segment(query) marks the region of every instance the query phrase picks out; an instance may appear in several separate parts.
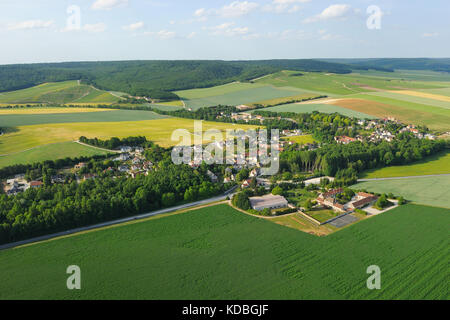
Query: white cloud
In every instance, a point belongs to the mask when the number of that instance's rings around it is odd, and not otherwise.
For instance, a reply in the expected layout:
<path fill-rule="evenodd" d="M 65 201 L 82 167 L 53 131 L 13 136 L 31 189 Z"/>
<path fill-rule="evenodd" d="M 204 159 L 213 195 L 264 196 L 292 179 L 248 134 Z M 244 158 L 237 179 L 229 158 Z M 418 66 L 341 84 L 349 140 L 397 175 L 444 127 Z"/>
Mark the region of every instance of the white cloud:
<path fill-rule="evenodd" d="M 302 8 L 297 4 L 302 3 L 310 2 L 312 0 L 273 0 L 271 4 L 266 5 L 263 7 L 263 11 L 268 12 L 280 14 L 278 13 L 293 13 L 297 12 Z"/>
<path fill-rule="evenodd" d="M 195 16 L 200 20 L 206 20 L 207 17 L 212 16 L 220 16 L 226 18 L 231 18 L 238 17 L 246 15 L 250 13 L 259 7 L 259 4 L 255 2 L 243 1 L 236 1 L 217 9 L 208 9 L 202 8 L 198 9 L 194 12 L 194 16 Z"/>
<path fill-rule="evenodd" d="M 176 37 L 176 33 L 172 31 L 165 30 L 161 30 L 157 32 L 144 32 L 144 35 L 157 37 L 157 38 L 165 40 L 167 39 L 171 39 L 175 37 Z"/>
<path fill-rule="evenodd" d="M 129 4 L 128 3 L 128 0 L 96 0 L 93 4 L 91 8 L 94 10 L 110 10 L 116 7 Z"/>
<path fill-rule="evenodd" d="M 47 21 L 39 20 L 27 20 L 29 21 L 25 21 L 14 23 L 8 24 L 7 29 L 10 30 L 22 30 L 39 29 L 43 29 L 52 27 L 54 25 L 54 21 L 52 20 Z"/>
<path fill-rule="evenodd" d="M 235 23 L 231 22 L 227 22 L 213 27 L 205 27 L 204 29 L 210 31 L 210 35 L 219 36 L 225 36 L 229 37 L 238 36 L 243 36 L 249 33 L 249 27 L 235 27 Z"/>
<path fill-rule="evenodd" d="M 350 13 L 351 13 L 351 6 L 346 4 L 335 4 L 330 6 L 325 9 L 319 14 L 315 16 L 308 18 L 304 20 L 305 23 L 309 23 L 313 22 L 333 19 L 344 18 Z"/>
<path fill-rule="evenodd" d="M 96 24 L 85 24 L 82 28 L 83 31 L 86 31 L 92 33 L 98 33 L 103 32 L 105 31 L 107 27 L 105 23 L 98 23 Z"/>
<path fill-rule="evenodd" d="M 144 22 L 140 21 L 140 22 L 133 23 L 129 25 L 128 25 L 121 27 L 125 30 L 130 31 L 134 31 L 140 29 L 144 27 Z"/>

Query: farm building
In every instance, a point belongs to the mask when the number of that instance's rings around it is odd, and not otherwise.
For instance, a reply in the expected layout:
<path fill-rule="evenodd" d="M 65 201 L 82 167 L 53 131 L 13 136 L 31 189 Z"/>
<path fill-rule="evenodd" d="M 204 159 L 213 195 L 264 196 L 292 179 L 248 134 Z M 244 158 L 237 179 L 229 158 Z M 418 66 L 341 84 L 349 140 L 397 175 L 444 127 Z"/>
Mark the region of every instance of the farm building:
<path fill-rule="evenodd" d="M 369 193 L 359 192 L 357 195 L 357 200 L 349 204 L 350 208 L 357 209 L 359 209 L 372 204 L 376 202 L 378 199 L 378 197 Z"/>
<path fill-rule="evenodd" d="M 274 209 L 283 208 L 288 206 L 288 201 L 282 196 L 269 194 L 261 197 L 254 197 L 250 198 L 250 202 L 251 206 L 254 210 L 261 211 L 267 208 L 270 209 Z"/>

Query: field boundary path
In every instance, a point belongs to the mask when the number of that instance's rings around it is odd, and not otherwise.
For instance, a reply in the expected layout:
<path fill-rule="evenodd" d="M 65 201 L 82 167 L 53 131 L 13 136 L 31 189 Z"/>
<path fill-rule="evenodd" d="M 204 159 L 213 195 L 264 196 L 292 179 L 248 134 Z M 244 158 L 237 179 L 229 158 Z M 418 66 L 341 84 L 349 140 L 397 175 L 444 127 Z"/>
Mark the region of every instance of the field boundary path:
<path fill-rule="evenodd" d="M 155 216 L 180 210 L 193 208 L 207 205 L 224 200 L 233 193 L 236 188 L 230 190 L 219 196 L 186 204 L 176 206 L 138 215 L 114 220 L 96 224 L 90 226 L 82 227 L 47 235 L 36 237 L 29 239 L 6 244 L 0 246 L 0 250 L 4 250 L 38 242 L 44 241 L 75 234 L 78 233 L 121 224 L 134 221 L 141 220 Z"/>
<path fill-rule="evenodd" d="M 83 143 L 78 140 L 73 142 L 75 142 L 75 143 L 88 147 L 104 151 L 116 153 L 121 153 L 121 151 L 116 150 L 112 150 L 98 147 Z"/>
<path fill-rule="evenodd" d="M 409 176 L 395 177 L 377 178 L 359 179 L 356 181 L 361 182 L 376 181 L 391 180 L 410 179 L 418 178 L 437 177 L 446 176 L 450 176 L 450 174 L 435 174 L 431 175 L 427 175 Z"/>

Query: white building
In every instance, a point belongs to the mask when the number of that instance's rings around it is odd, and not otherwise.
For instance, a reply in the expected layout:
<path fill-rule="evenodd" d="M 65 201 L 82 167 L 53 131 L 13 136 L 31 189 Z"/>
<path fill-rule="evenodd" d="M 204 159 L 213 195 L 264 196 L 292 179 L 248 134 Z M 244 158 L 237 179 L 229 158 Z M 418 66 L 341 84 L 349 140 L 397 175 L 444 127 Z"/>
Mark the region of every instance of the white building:
<path fill-rule="evenodd" d="M 251 206 L 254 210 L 261 211 L 267 208 L 270 209 L 274 209 L 283 208 L 288 206 L 288 201 L 282 196 L 269 194 L 261 197 L 253 197 L 249 198 Z"/>

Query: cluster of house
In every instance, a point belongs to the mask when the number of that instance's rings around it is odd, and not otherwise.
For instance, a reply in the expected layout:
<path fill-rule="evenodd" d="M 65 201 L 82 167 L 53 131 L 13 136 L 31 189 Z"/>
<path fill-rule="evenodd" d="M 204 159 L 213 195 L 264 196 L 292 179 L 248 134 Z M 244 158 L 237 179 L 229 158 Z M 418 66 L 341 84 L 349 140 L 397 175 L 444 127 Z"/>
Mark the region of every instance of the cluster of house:
<path fill-rule="evenodd" d="M 403 132 L 409 132 L 415 135 L 417 138 L 422 139 L 426 139 L 435 140 L 436 138 L 436 136 L 429 133 L 424 133 L 426 134 L 421 133 L 417 127 L 413 125 L 408 125 L 400 130 L 401 134 Z"/>
<path fill-rule="evenodd" d="M 29 189 L 30 188 L 38 188 L 42 186 L 44 184 L 40 181 L 32 181 L 28 183 L 25 179 L 24 175 L 20 175 L 16 175 L 13 179 L 8 179 L 4 188 L 5 193 L 9 196 L 12 195 L 16 195 L 25 191 Z"/>
<path fill-rule="evenodd" d="M 331 208 L 336 211 L 343 213 L 352 211 L 356 209 L 360 209 L 373 204 L 378 200 L 378 197 L 372 194 L 361 192 L 357 193 L 348 203 L 344 204 L 339 203 L 336 198 L 337 195 L 343 193 L 344 190 L 341 188 L 333 189 L 319 195 L 316 201 L 323 206 Z"/>
<path fill-rule="evenodd" d="M 240 113 L 231 113 L 231 117 L 232 119 L 237 121 L 242 120 L 246 122 L 252 121 L 255 120 L 259 120 L 261 123 L 266 119 L 262 116 L 258 115 L 254 115 L 250 113 L 244 112 Z"/>

